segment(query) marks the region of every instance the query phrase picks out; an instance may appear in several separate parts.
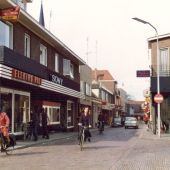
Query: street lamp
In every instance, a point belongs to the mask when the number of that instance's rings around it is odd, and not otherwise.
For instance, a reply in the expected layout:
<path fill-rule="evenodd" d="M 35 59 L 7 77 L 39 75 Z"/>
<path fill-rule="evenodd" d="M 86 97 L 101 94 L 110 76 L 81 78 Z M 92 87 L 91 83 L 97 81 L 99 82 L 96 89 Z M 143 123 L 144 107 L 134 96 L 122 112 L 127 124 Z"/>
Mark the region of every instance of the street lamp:
<path fill-rule="evenodd" d="M 157 94 L 160 94 L 160 72 L 159 68 L 160 70 L 159 65 L 160 61 L 159 54 L 159 47 L 158 36 L 158 32 L 156 28 L 151 24 L 148 22 L 138 18 L 131 18 L 133 19 L 144 24 L 148 24 L 149 25 L 155 30 L 157 39 Z M 160 138 L 160 103 L 157 103 L 158 118 L 158 135 Z"/>

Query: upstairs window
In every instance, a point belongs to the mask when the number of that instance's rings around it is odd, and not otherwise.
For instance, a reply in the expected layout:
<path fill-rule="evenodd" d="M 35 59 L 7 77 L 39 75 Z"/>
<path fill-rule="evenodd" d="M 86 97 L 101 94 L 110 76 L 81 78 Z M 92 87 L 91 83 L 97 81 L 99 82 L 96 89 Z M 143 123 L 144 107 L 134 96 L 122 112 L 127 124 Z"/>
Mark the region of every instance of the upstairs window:
<path fill-rule="evenodd" d="M 25 38 L 24 47 L 24 55 L 29 58 L 30 58 L 30 36 L 27 34 L 25 34 Z"/>
<path fill-rule="evenodd" d="M 40 47 L 40 64 L 47 66 L 47 47 L 45 47 L 45 46 L 41 44 Z"/>
<path fill-rule="evenodd" d="M 73 79 L 74 77 L 74 67 L 72 63 L 69 61 L 71 60 L 63 59 L 63 75 L 69 76 L 69 77 Z"/>
<path fill-rule="evenodd" d="M 55 57 L 55 71 L 58 72 L 59 72 L 59 56 L 56 52 Z"/>
<path fill-rule="evenodd" d="M 1 46 L 5 46 L 12 49 L 13 47 L 13 25 L 7 22 L 8 23 L 1 22 L 0 20 L 0 44 Z"/>
<path fill-rule="evenodd" d="M 170 71 L 169 64 L 169 49 L 167 48 L 161 48 L 160 51 L 160 76 L 168 76 Z"/>

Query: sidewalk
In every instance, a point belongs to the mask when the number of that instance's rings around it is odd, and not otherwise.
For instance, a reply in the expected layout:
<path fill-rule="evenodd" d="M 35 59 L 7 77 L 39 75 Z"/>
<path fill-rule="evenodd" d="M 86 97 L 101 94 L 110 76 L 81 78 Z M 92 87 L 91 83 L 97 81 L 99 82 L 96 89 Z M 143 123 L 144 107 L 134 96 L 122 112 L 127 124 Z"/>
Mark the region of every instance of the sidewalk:
<path fill-rule="evenodd" d="M 17 140 L 16 143 L 17 143 L 15 147 L 14 146 L 15 151 L 17 149 L 21 149 L 29 147 L 38 145 L 47 143 L 58 140 L 64 139 L 68 139 L 74 137 L 76 137 L 78 133 L 79 132 L 54 132 L 56 133 L 51 133 L 49 134 L 50 138 L 51 139 L 45 139 L 41 137 L 43 136 L 39 136 L 37 141 L 29 140 Z M 96 128 L 92 129 L 89 131 L 93 132 L 99 130 Z M 108 127 L 106 126 L 105 128 L 108 128 L 109 126 Z"/>

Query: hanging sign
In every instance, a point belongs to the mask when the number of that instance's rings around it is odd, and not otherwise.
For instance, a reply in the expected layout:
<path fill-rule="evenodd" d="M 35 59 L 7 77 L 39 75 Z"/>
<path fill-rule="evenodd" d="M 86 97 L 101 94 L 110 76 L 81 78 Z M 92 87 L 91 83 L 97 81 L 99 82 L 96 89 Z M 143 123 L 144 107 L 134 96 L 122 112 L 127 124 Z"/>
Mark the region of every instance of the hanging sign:
<path fill-rule="evenodd" d="M 18 20 L 20 11 L 20 7 L 19 6 L 15 6 L 17 7 L 14 7 L 3 9 L 0 10 L 0 19 L 6 21 L 16 22 Z"/>

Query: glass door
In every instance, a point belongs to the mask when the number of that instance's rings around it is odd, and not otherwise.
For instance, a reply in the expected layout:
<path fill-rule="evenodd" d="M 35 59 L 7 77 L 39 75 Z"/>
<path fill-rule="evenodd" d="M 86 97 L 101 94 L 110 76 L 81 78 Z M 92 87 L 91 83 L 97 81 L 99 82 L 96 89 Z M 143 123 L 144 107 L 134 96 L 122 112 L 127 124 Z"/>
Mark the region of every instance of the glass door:
<path fill-rule="evenodd" d="M 23 131 L 24 124 L 25 124 L 30 120 L 29 109 L 29 96 L 27 96 L 20 94 L 15 94 L 14 97 L 15 102 L 14 109 L 14 132 L 19 132 Z"/>
<path fill-rule="evenodd" d="M 74 109 L 75 111 L 74 106 L 74 102 L 71 101 L 67 101 L 67 128 L 71 128 L 74 127 Z"/>

